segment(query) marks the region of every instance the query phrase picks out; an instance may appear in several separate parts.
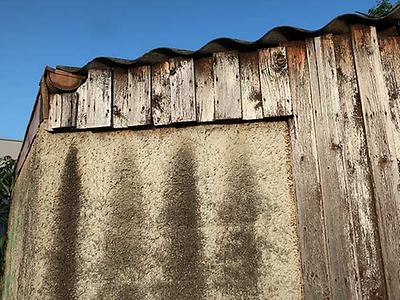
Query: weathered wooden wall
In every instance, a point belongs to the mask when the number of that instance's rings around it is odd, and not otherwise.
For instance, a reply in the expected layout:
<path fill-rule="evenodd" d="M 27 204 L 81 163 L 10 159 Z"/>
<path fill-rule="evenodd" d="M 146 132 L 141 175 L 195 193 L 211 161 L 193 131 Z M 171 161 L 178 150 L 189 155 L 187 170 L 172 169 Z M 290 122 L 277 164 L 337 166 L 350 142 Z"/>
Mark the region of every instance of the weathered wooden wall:
<path fill-rule="evenodd" d="M 348 35 L 326 35 L 273 48 L 247 53 L 232 51 L 216 53 L 211 57 L 199 59 L 175 58 L 158 65 L 138 67 L 127 70 L 89 70 L 88 80 L 76 92 L 50 96 L 49 131 L 66 128 L 87 129 L 103 127 L 120 128 L 167 125 L 184 122 L 210 122 L 222 120 L 259 120 L 278 117 L 287 119 L 291 129 L 293 168 L 298 214 L 298 230 L 302 260 L 305 299 L 400 299 L 400 293 L 400 95 L 400 38 L 396 36 L 378 35 L 375 27 L 355 25 Z"/>

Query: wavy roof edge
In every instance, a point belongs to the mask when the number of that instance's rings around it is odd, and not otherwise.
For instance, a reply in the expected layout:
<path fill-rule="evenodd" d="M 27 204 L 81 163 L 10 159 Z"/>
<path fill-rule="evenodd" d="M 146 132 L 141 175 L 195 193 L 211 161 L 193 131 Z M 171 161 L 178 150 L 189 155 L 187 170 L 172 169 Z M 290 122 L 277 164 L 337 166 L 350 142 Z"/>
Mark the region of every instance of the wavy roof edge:
<path fill-rule="evenodd" d="M 57 66 L 57 68 L 71 73 L 84 74 L 90 69 L 96 68 L 113 67 L 128 67 L 142 65 L 153 65 L 164 61 L 170 58 L 180 56 L 197 58 L 211 55 L 212 53 L 231 50 L 246 51 L 253 51 L 262 48 L 277 46 L 283 43 L 292 41 L 301 40 L 326 34 L 344 34 L 350 32 L 350 25 L 357 24 L 361 24 L 373 26 L 380 30 L 393 26 L 399 26 L 400 20 L 400 5 L 396 5 L 388 14 L 382 17 L 374 17 L 359 13 L 341 15 L 335 18 L 322 28 L 313 31 L 304 29 L 286 26 L 275 27 L 260 38 L 253 42 L 227 38 L 218 38 L 209 42 L 199 49 L 194 51 L 188 50 L 169 48 L 156 48 L 133 60 L 108 57 L 98 57 L 92 60 L 82 67 Z"/>

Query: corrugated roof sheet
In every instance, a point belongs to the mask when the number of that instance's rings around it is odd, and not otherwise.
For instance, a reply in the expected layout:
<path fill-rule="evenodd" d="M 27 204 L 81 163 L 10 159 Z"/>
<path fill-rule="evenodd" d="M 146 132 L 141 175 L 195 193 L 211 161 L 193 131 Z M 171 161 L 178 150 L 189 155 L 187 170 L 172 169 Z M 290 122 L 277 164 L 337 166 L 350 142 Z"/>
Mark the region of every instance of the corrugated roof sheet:
<path fill-rule="evenodd" d="M 227 38 L 220 38 L 212 40 L 199 49 L 194 51 L 170 48 L 159 48 L 151 50 L 140 57 L 132 60 L 109 57 L 98 57 L 89 62 L 81 68 L 64 66 L 58 66 L 57 68 L 73 73 L 85 74 L 88 69 L 108 67 L 128 67 L 142 65 L 153 65 L 164 61 L 173 57 L 190 57 L 197 58 L 211 55 L 211 53 L 232 50 L 236 50 L 246 52 L 268 47 L 276 46 L 289 41 L 303 40 L 307 38 L 314 37 L 329 33 L 334 34 L 342 34 L 350 32 L 350 25 L 355 24 L 363 24 L 377 27 L 379 31 L 394 26 L 400 27 L 400 5 L 396 5 L 386 16 L 378 18 L 359 13 L 351 14 L 345 14 L 337 17 L 320 29 L 312 31 L 293 27 L 283 26 L 272 29 L 259 39 L 253 42 Z"/>

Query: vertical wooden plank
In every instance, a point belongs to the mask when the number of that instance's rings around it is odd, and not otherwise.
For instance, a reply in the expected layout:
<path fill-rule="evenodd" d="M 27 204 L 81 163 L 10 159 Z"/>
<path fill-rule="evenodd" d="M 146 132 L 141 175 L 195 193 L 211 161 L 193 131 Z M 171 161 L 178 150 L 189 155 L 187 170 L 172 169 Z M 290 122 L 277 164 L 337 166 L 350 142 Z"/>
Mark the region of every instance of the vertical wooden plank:
<path fill-rule="evenodd" d="M 61 127 L 61 121 L 62 103 L 62 99 L 61 94 L 50 94 L 49 97 L 50 102 L 49 113 L 49 130 L 56 129 Z"/>
<path fill-rule="evenodd" d="M 63 92 L 62 97 L 61 122 L 60 127 L 67 128 L 76 127 L 77 101 L 78 97 L 77 93 L 73 92 L 74 93 L 64 93 Z"/>
<path fill-rule="evenodd" d="M 127 112 L 128 102 L 127 104 L 128 98 L 128 69 L 116 68 L 113 72 L 113 128 L 124 128 L 128 127 L 128 119 Z"/>
<path fill-rule="evenodd" d="M 350 35 L 334 36 L 334 43 L 339 93 L 342 114 L 343 148 L 346 185 L 351 213 L 352 236 L 355 244 L 353 248 L 356 253 L 355 260 L 362 299 L 386 299 L 386 291 L 382 261 L 372 182 L 371 171 L 368 160 L 367 146 L 363 122 L 363 118 L 352 49 Z"/>
<path fill-rule="evenodd" d="M 390 114 L 389 101 L 382 68 L 377 36 L 375 27 L 357 25 L 351 27 L 353 47 L 364 120 L 370 161 L 372 170 L 380 236 L 383 257 L 388 298 L 397 299 L 400 294 L 400 260 L 398 256 L 400 252 L 400 201 L 399 188 L 400 184 L 399 171 L 394 141 L 393 124 L 388 114 Z"/>
<path fill-rule="evenodd" d="M 128 101 L 124 111 L 127 116 L 127 125 L 130 126 L 146 125 L 151 124 L 151 66 L 141 66 L 129 69 L 128 76 L 128 93 L 127 97 Z"/>
<path fill-rule="evenodd" d="M 152 80 L 151 84 L 152 94 L 152 112 L 153 122 L 155 126 L 166 125 L 171 124 L 171 98 L 169 78 L 169 62 L 165 62 L 152 67 Z"/>
<path fill-rule="evenodd" d="M 385 36 L 379 38 L 381 57 L 385 81 L 386 86 L 388 93 L 390 113 L 390 118 L 394 126 L 394 130 L 393 133 L 395 137 L 394 142 L 395 140 L 397 162 L 400 162 L 400 37 L 396 36 Z"/>
<path fill-rule="evenodd" d="M 264 117 L 288 116 L 292 115 L 292 107 L 288 71 L 287 56 L 285 47 L 277 47 L 275 48 L 265 49 L 259 50 L 259 64 L 260 72 L 261 90 L 263 102 L 263 109 Z"/>
<path fill-rule="evenodd" d="M 215 93 L 215 119 L 219 120 L 230 119 L 237 119 L 242 117 L 241 102 L 239 67 L 239 60 L 238 53 L 235 51 L 228 52 L 214 53 L 213 58 L 214 79 Z"/>
<path fill-rule="evenodd" d="M 87 128 L 94 128 L 107 127 L 111 126 L 111 122 L 112 116 L 111 111 L 112 99 L 111 95 L 112 75 L 112 70 L 105 70 L 93 69 L 88 71 L 88 85 L 87 96 L 88 100 L 87 119 Z"/>
<path fill-rule="evenodd" d="M 76 127 L 79 129 L 83 129 L 87 128 L 88 112 L 88 96 L 87 98 L 88 92 L 88 80 L 86 80 L 77 90 L 76 92 L 78 96 L 77 115 Z"/>
<path fill-rule="evenodd" d="M 340 105 L 334 48 L 332 36 L 328 35 L 307 40 L 308 53 L 313 54 L 308 57 L 310 64 L 310 78 L 317 79 L 313 84 L 319 92 L 314 94 L 312 98 L 314 115 L 316 127 L 317 151 L 319 165 L 325 221 L 326 235 L 328 254 L 331 294 L 332 299 L 355 299 L 361 297 L 357 268 L 355 264 L 355 253 L 353 249 L 354 242 L 352 238 L 352 220 L 349 201 L 346 188 L 347 187 L 343 148 L 344 141 L 342 129 L 343 117 Z"/>
<path fill-rule="evenodd" d="M 196 121 L 195 91 L 194 72 L 194 64 L 193 59 L 179 58 L 170 59 L 170 79 L 171 101 L 171 121 L 174 123 Z"/>
<path fill-rule="evenodd" d="M 241 88 L 242 110 L 243 118 L 244 120 L 263 119 L 263 108 L 261 90 L 260 84 L 259 65 L 258 52 L 252 52 L 248 53 L 240 53 L 240 66 Z"/>
<path fill-rule="evenodd" d="M 328 277 L 327 256 L 321 194 L 321 189 L 317 156 L 315 128 L 310 85 L 310 77 L 306 49 L 304 43 L 295 43 L 287 46 L 288 58 L 288 71 L 293 102 L 293 119 L 289 119 L 293 161 L 293 172 L 298 213 L 298 226 L 303 275 L 305 299 L 329 299 L 330 295 Z"/>
<path fill-rule="evenodd" d="M 195 92 L 197 111 L 197 120 L 200 122 L 209 122 L 214 121 L 214 85 L 213 64 L 213 60 L 211 57 L 207 57 L 195 61 Z"/>

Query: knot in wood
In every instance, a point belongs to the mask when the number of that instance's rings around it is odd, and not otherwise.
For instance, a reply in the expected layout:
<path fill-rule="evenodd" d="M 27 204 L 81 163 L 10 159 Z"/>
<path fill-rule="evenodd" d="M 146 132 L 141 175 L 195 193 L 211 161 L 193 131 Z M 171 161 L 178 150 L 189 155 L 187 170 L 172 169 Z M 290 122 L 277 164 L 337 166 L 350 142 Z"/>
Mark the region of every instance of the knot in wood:
<path fill-rule="evenodd" d="M 272 67 L 274 71 L 279 72 L 281 72 L 287 69 L 287 61 L 285 55 L 281 52 L 277 53 L 275 53 L 273 57 L 273 63 Z"/>

